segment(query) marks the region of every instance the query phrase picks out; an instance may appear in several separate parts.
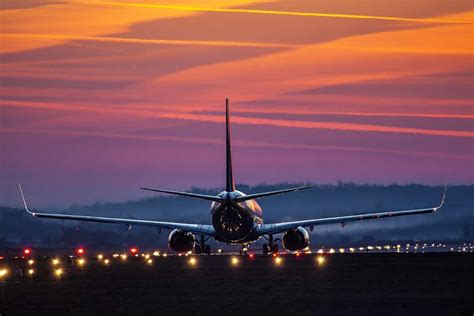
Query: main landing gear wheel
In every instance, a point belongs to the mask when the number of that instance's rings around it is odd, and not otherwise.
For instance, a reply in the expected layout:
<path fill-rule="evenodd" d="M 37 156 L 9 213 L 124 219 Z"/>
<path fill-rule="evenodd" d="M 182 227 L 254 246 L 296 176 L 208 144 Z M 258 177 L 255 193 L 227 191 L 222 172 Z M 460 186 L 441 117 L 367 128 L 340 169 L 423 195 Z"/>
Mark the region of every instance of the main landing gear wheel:
<path fill-rule="evenodd" d="M 262 250 L 263 254 L 266 255 L 270 253 L 270 248 L 268 244 L 264 244 Z"/>
<path fill-rule="evenodd" d="M 195 254 L 201 254 L 202 250 L 201 251 L 201 246 L 199 245 L 195 245 L 194 250 Z"/>
<path fill-rule="evenodd" d="M 206 245 L 205 241 L 206 241 L 204 236 L 202 234 L 199 242 L 196 241 L 196 243 L 194 249 L 195 254 L 205 254 L 210 255 L 211 251 L 211 249 L 210 245 Z"/>
<path fill-rule="evenodd" d="M 274 235 L 269 235 L 268 241 L 269 243 L 263 245 L 263 254 L 267 255 L 268 253 L 278 254 L 279 249 L 278 244 L 274 243 L 279 240 L 280 239 L 278 239 L 274 241 L 273 236 Z"/>

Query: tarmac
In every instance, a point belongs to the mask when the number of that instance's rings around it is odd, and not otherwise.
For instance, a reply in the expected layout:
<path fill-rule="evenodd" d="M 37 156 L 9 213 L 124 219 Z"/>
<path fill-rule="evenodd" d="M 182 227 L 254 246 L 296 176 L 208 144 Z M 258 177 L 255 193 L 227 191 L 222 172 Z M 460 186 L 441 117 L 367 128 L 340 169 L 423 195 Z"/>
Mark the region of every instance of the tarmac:
<path fill-rule="evenodd" d="M 474 253 L 336 253 L 331 254 L 312 254 L 268 256 L 258 255 L 164 256 L 138 256 L 105 254 L 101 256 L 84 256 L 82 260 L 73 257 L 43 258 L 5 259 L 0 261 L 0 315 L 78 315 L 183 314 L 212 315 L 216 314 L 237 315 L 282 315 L 292 313 L 307 315 L 474 315 Z"/>

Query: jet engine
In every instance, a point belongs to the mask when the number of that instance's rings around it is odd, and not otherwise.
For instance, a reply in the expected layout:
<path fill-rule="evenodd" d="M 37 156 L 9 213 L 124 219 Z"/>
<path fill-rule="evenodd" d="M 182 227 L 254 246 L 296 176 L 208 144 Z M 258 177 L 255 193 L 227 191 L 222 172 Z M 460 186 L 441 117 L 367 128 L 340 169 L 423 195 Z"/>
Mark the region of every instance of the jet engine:
<path fill-rule="evenodd" d="M 288 250 L 293 251 L 300 250 L 306 248 L 310 243 L 309 232 L 308 234 L 307 230 L 302 227 L 298 227 L 298 228 L 286 231 L 283 235 L 282 240 L 283 247 Z"/>
<path fill-rule="evenodd" d="M 174 229 L 170 234 L 168 240 L 168 244 L 170 248 L 174 251 L 179 252 L 185 252 L 192 251 L 194 246 L 195 237 L 192 233 L 177 229 Z"/>

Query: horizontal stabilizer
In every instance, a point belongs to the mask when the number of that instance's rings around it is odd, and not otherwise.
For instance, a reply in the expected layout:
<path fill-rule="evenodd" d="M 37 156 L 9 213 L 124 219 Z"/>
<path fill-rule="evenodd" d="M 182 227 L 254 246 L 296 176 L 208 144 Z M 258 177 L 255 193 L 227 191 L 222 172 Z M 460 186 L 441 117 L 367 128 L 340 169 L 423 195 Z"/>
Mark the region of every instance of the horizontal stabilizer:
<path fill-rule="evenodd" d="M 283 194 L 298 191 L 315 187 L 318 185 L 311 185 L 307 186 L 302 186 L 294 188 L 280 190 L 253 194 L 248 195 L 236 198 L 236 202 L 241 202 L 249 200 L 257 199 L 269 196 Z"/>
<path fill-rule="evenodd" d="M 157 189 L 144 187 L 140 187 L 140 189 L 156 192 L 170 194 L 182 196 L 199 199 L 207 200 L 209 201 L 222 202 L 221 198 L 216 196 L 199 194 L 186 192 L 176 191 L 171 190 Z"/>

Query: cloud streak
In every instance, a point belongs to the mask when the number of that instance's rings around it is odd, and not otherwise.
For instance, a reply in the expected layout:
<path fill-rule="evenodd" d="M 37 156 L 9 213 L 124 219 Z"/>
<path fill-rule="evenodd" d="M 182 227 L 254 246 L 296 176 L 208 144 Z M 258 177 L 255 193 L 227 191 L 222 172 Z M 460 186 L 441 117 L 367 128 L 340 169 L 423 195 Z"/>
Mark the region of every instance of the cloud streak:
<path fill-rule="evenodd" d="M 283 128 L 321 129 L 328 130 L 362 132 L 393 133 L 432 136 L 456 137 L 461 138 L 474 138 L 474 132 L 470 131 L 439 130 L 403 127 L 348 123 L 334 122 L 300 121 L 247 117 L 233 116 L 232 120 L 235 124 L 273 126 Z M 54 110 L 83 111 L 87 111 L 139 116 L 142 117 L 151 117 L 165 119 L 193 121 L 199 122 L 220 123 L 224 122 L 222 116 L 212 115 L 205 115 L 173 112 L 167 113 L 149 110 L 147 111 L 140 111 L 129 109 L 121 109 L 117 107 L 105 107 L 55 104 L 8 101 L 1 101 L 0 105 L 19 106 Z"/>
<path fill-rule="evenodd" d="M 274 48 L 298 48 L 303 47 L 303 45 L 291 44 L 269 43 L 234 41 L 215 41 L 191 40 L 154 39 L 128 38 L 101 36 L 87 36 L 75 35 L 53 34 L 18 33 L 2 33 L 1 36 L 7 39 L 11 38 L 20 39 L 34 39 L 57 40 L 74 40 L 98 42 L 117 43 L 140 44 L 167 45 L 182 45 L 205 46 L 230 47 L 251 47 Z"/>
<path fill-rule="evenodd" d="M 249 141 L 244 141 L 234 140 L 233 145 L 241 147 L 256 147 L 260 148 L 289 149 L 335 151 L 368 152 L 382 154 L 420 157 L 434 159 L 443 159 L 474 160 L 474 156 L 470 155 L 461 155 L 432 152 L 409 151 L 405 151 L 364 147 L 332 146 L 316 145 L 276 143 Z M 22 128 L 11 128 L 5 127 L 0 129 L 1 133 L 21 133 L 44 134 L 72 136 L 96 137 L 114 139 L 124 139 L 148 141 L 183 142 L 189 143 L 206 144 L 223 145 L 224 141 L 220 139 L 205 137 L 190 137 L 168 136 L 134 135 L 130 134 L 116 133 L 87 132 L 79 131 L 53 130 Z"/>
<path fill-rule="evenodd" d="M 152 4 L 144 3 L 130 3 L 120 2 L 98 1 L 93 1 L 91 2 L 82 2 L 85 4 L 94 5 L 106 5 L 119 6 L 134 7 L 156 9 L 172 10 L 198 12 L 227 13 L 259 14 L 266 15 L 292 16 L 309 17 L 320 17 L 327 18 L 350 19 L 376 20 L 389 21 L 412 22 L 423 23 L 473 24 L 474 21 L 466 20 L 436 19 L 438 18 L 412 18 L 388 16 L 364 15 L 311 12 L 283 11 L 270 10 L 252 9 L 224 8 L 199 7 L 197 6 L 171 5 Z"/>

